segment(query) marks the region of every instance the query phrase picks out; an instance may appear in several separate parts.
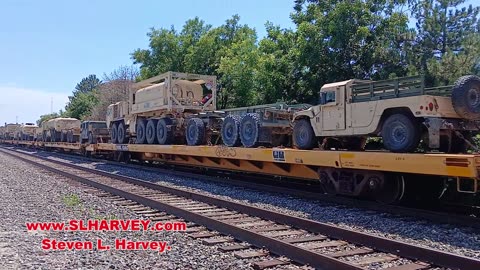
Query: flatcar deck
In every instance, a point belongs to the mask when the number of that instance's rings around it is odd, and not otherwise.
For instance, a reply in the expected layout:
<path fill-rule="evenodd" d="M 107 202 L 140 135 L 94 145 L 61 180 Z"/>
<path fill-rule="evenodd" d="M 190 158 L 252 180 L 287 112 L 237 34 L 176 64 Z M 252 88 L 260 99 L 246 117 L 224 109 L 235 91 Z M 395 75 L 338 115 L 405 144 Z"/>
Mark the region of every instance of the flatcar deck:
<path fill-rule="evenodd" d="M 430 154 L 410 153 L 370 152 L 303 150 L 280 148 L 251 148 L 216 146 L 155 145 L 123 144 L 116 144 L 102 143 L 90 145 L 84 145 L 77 143 L 52 143 L 17 141 L 1 141 L 7 144 L 20 144 L 51 148 L 58 148 L 66 150 L 75 150 L 91 152 L 129 153 L 131 157 L 136 159 L 158 161 L 182 165 L 207 167 L 228 170 L 249 172 L 306 179 L 319 180 L 318 169 L 323 168 L 400 173 L 438 176 L 454 178 L 458 181 L 468 181 L 470 188 L 465 192 L 477 193 L 480 180 L 480 155 L 468 154 L 452 154 L 434 153 Z"/>

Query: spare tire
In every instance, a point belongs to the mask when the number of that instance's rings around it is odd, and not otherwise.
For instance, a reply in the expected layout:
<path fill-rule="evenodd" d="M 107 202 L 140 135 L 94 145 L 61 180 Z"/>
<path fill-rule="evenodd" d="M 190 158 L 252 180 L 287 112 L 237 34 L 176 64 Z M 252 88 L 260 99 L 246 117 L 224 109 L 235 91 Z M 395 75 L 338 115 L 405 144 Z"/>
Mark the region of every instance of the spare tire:
<path fill-rule="evenodd" d="M 461 117 L 465 119 L 472 120 L 480 120 L 480 77 L 473 75 L 467 75 L 459 78 L 454 85 L 452 91 L 452 104 L 457 114 Z"/>

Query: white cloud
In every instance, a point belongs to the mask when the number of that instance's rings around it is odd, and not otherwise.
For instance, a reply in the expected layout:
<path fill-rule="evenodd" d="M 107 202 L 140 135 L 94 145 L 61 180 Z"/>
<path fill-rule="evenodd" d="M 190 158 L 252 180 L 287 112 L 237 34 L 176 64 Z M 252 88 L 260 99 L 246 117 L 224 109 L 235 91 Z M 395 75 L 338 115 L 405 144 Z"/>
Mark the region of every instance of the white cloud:
<path fill-rule="evenodd" d="M 17 116 L 19 123 L 34 122 L 39 119 L 40 115 L 51 113 L 51 102 L 53 98 L 53 112 L 57 112 L 61 109 L 63 109 L 68 101 L 68 93 L 61 93 L 49 92 L 44 90 L 28 89 L 23 88 L 12 85 L 6 85 L 4 86 L 0 86 L 0 126 L 4 126 L 5 122 L 10 123 L 15 123 Z"/>

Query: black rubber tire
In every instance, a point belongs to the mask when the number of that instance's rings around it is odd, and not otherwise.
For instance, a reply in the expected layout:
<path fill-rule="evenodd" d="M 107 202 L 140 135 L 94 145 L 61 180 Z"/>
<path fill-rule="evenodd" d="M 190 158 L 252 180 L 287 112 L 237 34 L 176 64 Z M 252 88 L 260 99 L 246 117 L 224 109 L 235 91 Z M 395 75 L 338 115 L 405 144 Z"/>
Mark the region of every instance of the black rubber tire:
<path fill-rule="evenodd" d="M 452 94 L 451 98 L 454 109 L 459 116 L 466 119 L 471 120 L 480 120 L 480 77 L 473 75 L 467 75 L 459 78 L 455 83 L 452 89 Z"/>
<path fill-rule="evenodd" d="M 144 119 L 139 119 L 137 120 L 136 133 L 136 144 L 145 144 L 146 142 L 146 125 L 147 121 Z"/>
<path fill-rule="evenodd" d="M 158 142 L 158 144 L 163 145 L 167 145 L 172 143 L 173 139 L 173 130 L 171 129 L 169 130 L 167 126 L 171 125 L 172 123 L 171 119 L 167 118 L 163 118 L 159 120 L 158 121 L 156 131 L 157 138 Z"/>
<path fill-rule="evenodd" d="M 67 132 L 62 132 L 64 131 L 60 132 L 60 141 L 63 142 L 70 142 L 67 137 Z"/>
<path fill-rule="evenodd" d="M 123 144 L 127 143 L 128 141 L 128 137 L 126 135 L 126 130 L 125 125 L 123 121 L 122 121 L 118 123 L 117 133 L 117 137 L 118 143 Z"/>
<path fill-rule="evenodd" d="M 411 117 L 407 116 L 403 114 L 393 114 L 386 119 L 383 124 L 381 134 L 385 148 L 392 152 L 410 152 L 417 148 L 420 141 L 420 125 Z"/>
<path fill-rule="evenodd" d="M 158 121 L 157 119 L 149 119 L 146 126 L 146 139 L 148 144 L 157 144 L 158 142 L 157 138 L 156 129 Z"/>
<path fill-rule="evenodd" d="M 260 129 L 260 118 L 258 114 L 254 113 L 246 113 L 242 118 L 240 124 L 240 139 L 244 147 L 251 148 L 258 146 L 258 141 Z"/>
<path fill-rule="evenodd" d="M 307 150 L 312 149 L 316 146 L 317 142 L 317 140 L 313 129 L 308 119 L 300 119 L 296 121 L 295 122 L 293 130 L 293 143 L 298 149 Z"/>
<path fill-rule="evenodd" d="M 224 119 L 222 124 L 221 131 L 221 135 L 223 143 L 227 146 L 232 147 L 240 146 L 241 144 L 239 133 L 240 125 L 240 116 L 238 115 L 227 115 Z"/>
<path fill-rule="evenodd" d="M 95 143 L 95 139 L 92 132 L 90 131 L 88 134 L 88 142 L 89 144 L 93 144 Z"/>
<path fill-rule="evenodd" d="M 193 146 L 200 145 L 204 142 L 205 138 L 205 127 L 203 121 L 199 118 L 192 118 L 188 120 L 186 129 L 185 134 L 187 145 Z"/>
<path fill-rule="evenodd" d="M 118 125 L 117 123 L 113 123 L 111 129 L 111 143 L 116 144 L 118 143 Z"/>

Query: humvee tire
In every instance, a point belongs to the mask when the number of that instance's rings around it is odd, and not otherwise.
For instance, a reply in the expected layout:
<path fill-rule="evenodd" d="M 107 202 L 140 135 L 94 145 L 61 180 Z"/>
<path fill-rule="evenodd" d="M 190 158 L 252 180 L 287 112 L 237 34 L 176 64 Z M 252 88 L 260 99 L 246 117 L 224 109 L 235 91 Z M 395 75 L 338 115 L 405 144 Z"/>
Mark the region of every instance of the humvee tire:
<path fill-rule="evenodd" d="M 452 93 L 451 98 L 453 107 L 457 114 L 463 118 L 471 120 L 480 120 L 480 77 L 473 75 L 467 75 L 459 78 L 454 85 L 452 89 Z"/>
<path fill-rule="evenodd" d="M 258 114 L 254 113 L 246 113 L 242 118 L 240 124 L 240 139 L 244 147 L 250 148 L 255 147 L 258 145 L 258 141 L 260 130 L 260 120 Z"/>
<path fill-rule="evenodd" d="M 236 115 L 227 115 L 224 119 L 222 124 L 221 131 L 222 140 L 225 145 L 231 147 L 235 147 L 240 145 L 241 143 L 239 135 L 240 116 Z"/>
<path fill-rule="evenodd" d="M 118 127 L 117 123 L 113 123 L 111 130 L 111 143 L 116 144 L 118 141 Z"/>
<path fill-rule="evenodd" d="M 384 122 L 382 127 L 381 134 L 385 148 L 392 152 L 410 152 L 414 150 L 418 145 L 420 141 L 420 126 L 416 123 L 414 119 L 403 114 L 393 114 L 388 117 Z"/>
<path fill-rule="evenodd" d="M 156 130 L 158 143 L 161 145 L 167 145 L 172 143 L 174 135 L 172 130 L 170 129 L 169 131 L 168 125 L 172 125 L 172 120 L 169 118 L 162 118 L 158 121 Z"/>
<path fill-rule="evenodd" d="M 297 121 L 296 120 L 293 130 L 293 145 L 300 149 L 305 150 L 313 149 L 315 145 L 316 141 L 316 137 L 312 127 L 309 120 L 307 119 L 301 119 Z"/>
<path fill-rule="evenodd" d="M 137 123 L 136 132 L 136 144 L 145 144 L 146 140 L 146 122 L 148 122 L 144 119 L 139 119 Z"/>
<path fill-rule="evenodd" d="M 198 118 L 192 118 L 188 120 L 188 121 L 185 133 L 186 141 L 187 141 L 187 145 L 193 146 L 202 144 L 204 140 L 205 136 L 205 126 L 202 120 Z"/>

